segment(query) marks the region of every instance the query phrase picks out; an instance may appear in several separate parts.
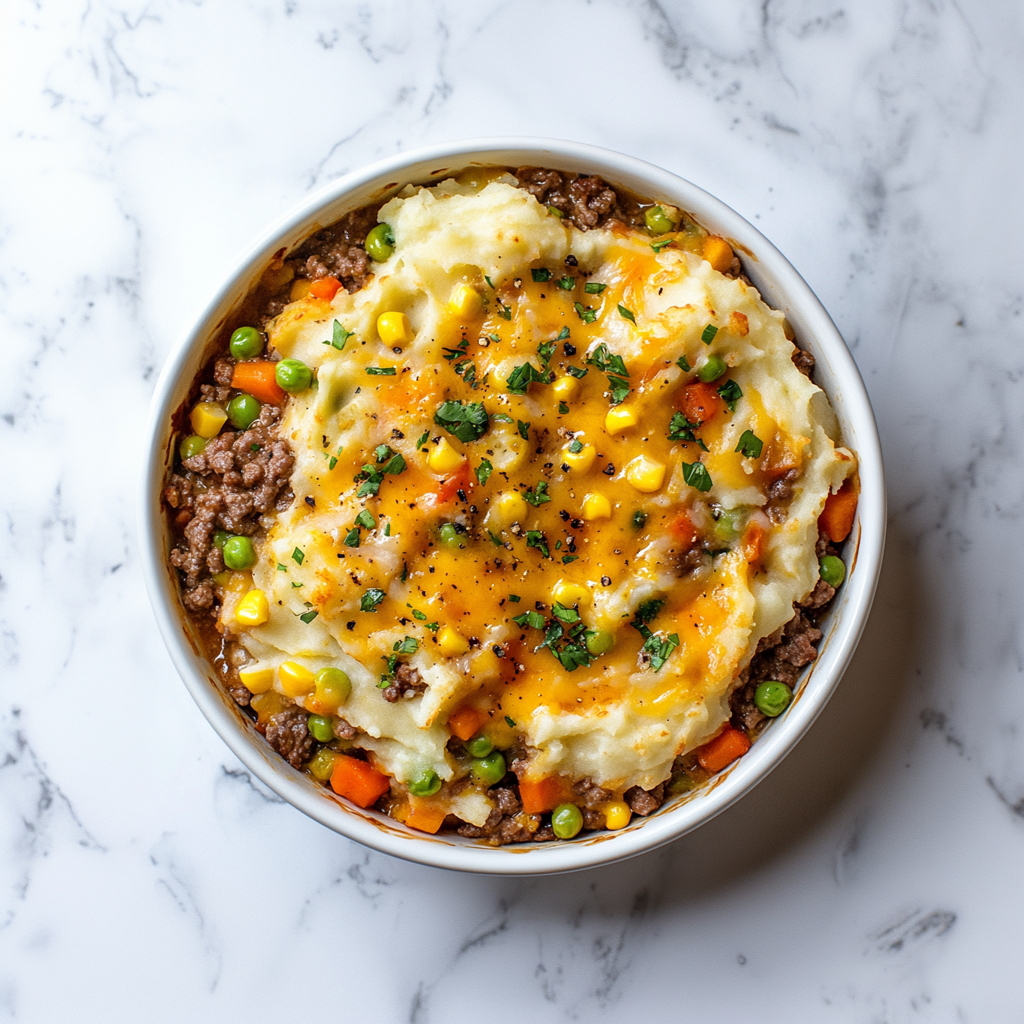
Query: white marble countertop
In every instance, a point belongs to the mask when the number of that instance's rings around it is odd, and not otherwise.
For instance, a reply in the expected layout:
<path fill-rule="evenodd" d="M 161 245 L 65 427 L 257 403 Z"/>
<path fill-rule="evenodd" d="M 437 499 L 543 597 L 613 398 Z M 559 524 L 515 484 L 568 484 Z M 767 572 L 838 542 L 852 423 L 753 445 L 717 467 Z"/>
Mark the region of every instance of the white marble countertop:
<path fill-rule="evenodd" d="M 501 1015 L 533 1021 L 679 1019 L 875 1022 L 1024 1020 L 1024 737 L 1024 544 L 1021 148 L 1024 42 L 1019 4 L 872 0 L 854 5 L 777 0 L 717 4 L 637 2 L 344 4 L 310 0 L 11 0 L 1 6 L 0 460 L 0 1018 L 22 1022 L 330 1019 L 435 1022 Z M 140 577 L 134 506 L 145 410 L 164 355 L 234 260 L 262 229 L 319 184 L 386 154 L 433 141 L 498 134 L 565 136 L 621 150 L 663 165 L 717 194 L 771 236 L 812 284 L 850 343 L 875 402 L 887 463 L 891 519 L 885 569 L 866 637 L 836 697 L 797 751 L 752 795 L 695 834 L 630 863 L 567 877 L 514 880 L 459 876 L 374 855 L 308 820 L 252 781 L 194 707 L 160 642 Z"/>

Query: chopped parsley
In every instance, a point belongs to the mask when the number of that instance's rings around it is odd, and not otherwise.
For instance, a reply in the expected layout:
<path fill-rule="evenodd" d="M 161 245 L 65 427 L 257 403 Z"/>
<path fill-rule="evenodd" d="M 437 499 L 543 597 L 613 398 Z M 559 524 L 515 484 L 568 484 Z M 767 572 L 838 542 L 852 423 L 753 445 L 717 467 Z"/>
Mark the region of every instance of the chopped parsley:
<path fill-rule="evenodd" d="M 652 632 L 648 625 L 659 614 L 664 604 L 662 599 L 652 599 L 640 604 L 630 625 L 644 637 L 644 643 L 641 651 L 649 656 L 651 666 L 655 672 L 660 671 L 671 653 L 680 643 L 678 634 L 663 637 Z"/>
<path fill-rule="evenodd" d="M 513 422 L 513 418 L 504 413 L 499 412 L 494 414 L 492 418 L 496 422 L 500 422 L 509 423 Z"/>
<path fill-rule="evenodd" d="M 514 622 L 521 627 L 528 626 L 538 629 L 544 628 L 546 620 L 540 613 L 534 610 L 529 610 L 513 618 Z"/>
<path fill-rule="evenodd" d="M 617 309 L 621 316 L 633 323 L 636 324 L 635 316 L 633 312 L 621 304 L 618 304 Z"/>
<path fill-rule="evenodd" d="M 585 307 L 581 302 L 574 302 L 574 309 L 585 324 L 593 323 L 597 318 L 597 313 L 590 307 Z"/>
<path fill-rule="evenodd" d="M 439 406 L 434 415 L 434 422 L 465 443 L 479 439 L 486 433 L 489 427 L 488 415 L 482 403 L 465 404 L 461 401 L 449 400 Z"/>
<path fill-rule="evenodd" d="M 530 422 L 519 420 L 517 420 L 517 427 L 519 435 L 525 440 L 529 441 L 529 434 Z"/>
<path fill-rule="evenodd" d="M 504 719 L 507 725 L 511 728 L 515 728 L 516 724 L 514 720 L 509 716 L 505 714 Z"/>
<path fill-rule="evenodd" d="M 486 484 L 493 470 L 492 462 L 484 458 L 476 469 L 475 474 L 480 485 L 482 486 Z"/>
<path fill-rule="evenodd" d="M 638 509 L 633 514 L 631 522 L 634 529 L 642 529 L 646 524 L 648 516 L 645 511 Z"/>
<path fill-rule="evenodd" d="M 488 533 L 491 541 L 495 546 L 499 547 L 503 547 L 503 542 L 500 536 L 489 530 Z"/>
<path fill-rule="evenodd" d="M 416 447 L 417 451 L 422 450 L 429 438 L 429 429 L 420 436 L 416 443 Z"/>
<path fill-rule="evenodd" d="M 521 599 L 520 595 L 510 594 L 507 599 L 512 603 L 519 603 Z"/>
<path fill-rule="evenodd" d="M 333 332 L 332 337 L 329 341 L 325 341 L 324 344 L 329 344 L 339 351 L 343 350 L 348 339 L 353 336 L 354 332 L 350 332 L 343 327 L 338 320 L 333 320 Z"/>
<path fill-rule="evenodd" d="M 756 459 L 760 457 L 763 449 L 763 442 L 751 430 L 747 429 L 742 434 L 734 451 L 742 453 L 745 458 Z"/>
<path fill-rule="evenodd" d="M 397 372 L 395 367 L 378 367 L 370 366 L 365 369 L 366 374 L 371 375 L 383 375 L 394 376 Z"/>
<path fill-rule="evenodd" d="M 547 492 L 548 488 L 548 483 L 542 480 L 537 483 L 535 490 L 527 490 L 523 496 L 533 507 L 538 507 L 542 504 L 552 500 Z"/>
<path fill-rule="evenodd" d="M 539 550 L 545 558 L 550 558 L 550 552 L 545 534 L 541 531 L 533 530 L 525 533 L 528 548 L 535 548 Z"/>
<path fill-rule="evenodd" d="M 542 283 L 547 281 L 550 279 L 551 275 L 549 270 L 545 268 L 536 268 L 531 271 L 533 281 L 537 283 Z"/>
<path fill-rule="evenodd" d="M 359 548 L 360 544 L 360 532 L 358 527 L 353 527 L 346 535 L 344 542 L 347 546 Z"/>
<path fill-rule="evenodd" d="M 696 422 L 689 422 L 682 412 L 675 412 L 672 417 L 669 426 L 668 439 L 696 443 L 703 451 L 708 451 L 707 444 L 693 432 L 701 425 Z"/>
<path fill-rule="evenodd" d="M 563 290 L 572 290 L 575 286 L 576 280 L 570 276 L 563 276 L 558 282 L 558 287 Z"/>
<path fill-rule="evenodd" d="M 711 324 L 707 324 L 703 330 L 701 337 L 701 341 L 706 344 L 710 344 L 714 339 L 718 332 L 719 328 Z"/>
<path fill-rule="evenodd" d="M 559 415 L 564 415 L 569 413 L 570 409 L 567 403 L 563 401 L 559 401 L 558 410 Z"/>
<path fill-rule="evenodd" d="M 498 309 L 497 310 L 498 315 L 507 321 L 510 321 L 512 317 L 512 311 L 510 307 L 506 305 L 499 299 L 497 302 Z"/>
<path fill-rule="evenodd" d="M 488 275 L 484 275 L 484 278 L 487 283 L 492 289 L 493 290 L 495 286 L 494 285 L 492 281 Z"/>
<path fill-rule="evenodd" d="M 671 239 L 664 239 L 659 241 L 651 243 L 651 247 L 655 253 L 659 253 L 666 247 L 672 244 L 673 240 Z"/>
<path fill-rule="evenodd" d="M 586 376 L 589 371 L 587 367 L 566 366 L 566 372 L 574 378 L 581 379 Z"/>
<path fill-rule="evenodd" d="M 743 394 L 739 386 L 735 380 L 729 379 L 724 384 L 717 388 L 717 392 L 725 402 L 728 407 L 730 412 L 734 412 L 738 401 Z"/>
<path fill-rule="evenodd" d="M 304 554 L 301 550 L 296 547 L 293 552 L 291 557 L 297 564 L 301 566 L 304 560 Z"/>
<path fill-rule="evenodd" d="M 414 653 L 418 649 L 419 643 L 417 639 L 406 635 L 401 642 L 395 642 L 392 649 L 399 654 L 409 654 Z"/>
<path fill-rule="evenodd" d="M 574 438 L 568 446 L 568 451 L 574 454 L 576 454 L 583 450 L 583 444 L 578 439 Z"/>
<path fill-rule="evenodd" d="M 329 470 L 333 470 L 336 466 L 338 461 L 337 457 L 331 456 L 328 461 L 328 466 Z"/>
<path fill-rule="evenodd" d="M 412 612 L 414 618 L 418 621 L 426 621 L 427 617 L 424 613 L 418 610 L 407 604 L 407 606 Z"/>
<path fill-rule="evenodd" d="M 700 461 L 691 464 L 683 462 L 682 469 L 685 483 L 702 492 L 709 491 L 713 485 L 711 477 L 707 469 Z"/>
<path fill-rule="evenodd" d="M 376 529 L 376 522 L 371 512 L 367 509 L 364 509 L 356 516 L 355 523 L 369 530 Z"/>
<path fill-rule="evenodd" d="M 567 564 L 579 558 L 579 556 L 575 555 L 567 554 L 562 557 L 562 563 Z"/>
<path fill-rule="evenodd" d="M 278 572 L 279 571 L 287 572 L 288 570 L 286 566 L 282 564 L 278 563 L 276 567 Z"/>
<path fill-rule="evenodd" d="M 555 341 L 549 341 L 538 345 L 538 354 L 545 366 L 549 363 L 554 353 L 556 345 Z"/>
<path fill-rule="evenodd" d="M 298 616 L 304 623 L 308 624 L 314 620 L 318 616 L 319 612 L 315 609 Z"/>
<path fill-rule="evenodd" d="M 369 588 L 362 597 L 360 603 L 360 610 L 364 612 L 375 612 L 386 595 L 384 591 L 378 588 Z"/>
<path fill-rule="evenodd" d="M 588 363 L 597 367 L 607 375 L 612 405 L 617 405 L 623 402 L 630 392 L 630 386 L 627 379 L 629 372 L 621 356 L 610 353 L 606 345 L 602 342 L 587 359 Z"/>
<path fill-rule="evenodd" d="M 685 372 L 690 372 L 691 367 L 687 358 L 684 354 L 677 361 L 677 365 Z"/>
<path fill-rule="evenodd" d="M 520 395 L 526 395 L 530 383 L 534 382 L 541 383 L 549 383 L 548 376 L 540 372 L 531 363 L 525 363 L 520 366 L 515 367 L 509 375 L 506 381 L 506 388 L 509 393 Z"/>
<path fill-rule="evenodd" d="M 604 291 L 607 286 L 604 284 L 596 282 L 586 282 L 584 289 L 585 293 L 590 294 L 599 294 Z"/>
<path fill-rule="evenodd" d="M 563 327 L 560 332 L 556 339 L 558 341 L 562 341 L 570 337 L 570 332 L 568 327 Z"/>

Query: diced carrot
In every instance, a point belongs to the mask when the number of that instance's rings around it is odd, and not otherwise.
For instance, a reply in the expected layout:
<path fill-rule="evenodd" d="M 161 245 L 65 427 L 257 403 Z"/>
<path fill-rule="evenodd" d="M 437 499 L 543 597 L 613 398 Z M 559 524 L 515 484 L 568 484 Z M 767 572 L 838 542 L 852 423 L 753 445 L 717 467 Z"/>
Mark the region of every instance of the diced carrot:
<path fill-rule="evenodd" d="M 470 464 L 468 459 L 455 473 L 438 485 L 433 494 L 428 496 L 433 506 L 436 507 L 444 504 L 456 497 L 458 491 L 462 490 L 467 493 L 472 487 Z"/>
<path fill-rule="evenodd" d="M 747 752 L 751 745 L 749 738 L 742 732 L 728 725 L 725 730 L 698 750 L 697 758 L 702 768 L 713 773 L 720 771 Z"/>
<path fill-rule="evenodd" d="M 232 387 L 251 394 L 261 402 L 276 405 L 282 405 L 287 394 L 276 382 L 276 363 L 269 361 L 249 361 L 236 363 L 231 383 Z"/>
<path fill-rule="evenodd" d="M 683 389 L 680 399 L 680 408 L 689 422 L 702 423 L 710 419 L 722 410 L 722 400 L 712 384 L 696 382 L 688 385 Z"/>
<path fill-rule="evenodd" d="M 839 543 L 845 540 L 851 532 L 858 503 L 858 496 L 851 481 L 847 480 L 838 492 L 829 494 L 819 520 L 819 529 L 823 530 L 833 543 Z"/>
<path fill-rule="evenodd" d="M 362 808 L 367 808 L 374 804 L 389 788 L 391 779 L 364 761 L 342 754 L 336 758 L 331 778 L 331 786 L 338 795 L 345 797 Z"/>
<path fill-rule="evenodd" d="M 406 825 L 417 830 L 432 834 L 437 833 L 443 823 L 447 813 L 446 809 L 433 801 L 410 797 L 411 810 L 405 820 Z"/>
<path fill-rule="evenodd" d="M 341 283 L 336 277 L 328 276 L 313 281 L 309 289 L 309 293 L 315 297 L 322 300 L 331 301 L 341 287 Z"/>
<path fill-rule="evenodd" d="M 728 242 L 719 236 L 712 235 L 707 237 L 704 241 L 702 249 L 702 257 L 709 262 L 715 270 L 723 273 L 731 267 L 734 257 L 734 253 Z"/>
<path fill-rule="evenodd" d="M 675 519 L 669 525 L 669 530 L 673 536 L 679 540 L 685 548 L 689 549 L 694 546 L 697 540 L 697 532 L 688 514 L 684 511 Z"/>
<path fill-rule="evenodd" d="M 449 716 L 448 727 L 452 734 L 464 742 L 469 740 L 476 734 L 487 717 L 485 713 L 471 706 L 466 705 L 458 709 Z"/>
<path fill-rule="evenodd" d="M 559 803 L 563 802 L 568 794 L 567 786 L 559 776 L 549 776 L 539 780 L 521 780 L 519 784 L 520 796 L 524 812 L 530 814 L 537 814 L 554 809 Z"/>
<path fill-rule="evenodd" d="M 751 564 L 760 561 L 764 548 L 764 542 L 766 534 L 763 526 L 755 520 L 751 520 L 748 524 L 742 538 L 742 551 L 744 559 Z"/>

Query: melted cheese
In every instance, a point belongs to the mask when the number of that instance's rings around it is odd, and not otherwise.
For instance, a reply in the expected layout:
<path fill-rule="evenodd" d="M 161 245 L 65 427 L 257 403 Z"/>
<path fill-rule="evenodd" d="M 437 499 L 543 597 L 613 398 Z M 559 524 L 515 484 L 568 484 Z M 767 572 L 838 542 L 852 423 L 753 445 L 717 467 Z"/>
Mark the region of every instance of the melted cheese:
<path fill-rule="evenodd" d="M 668 776 L 675 755 L 704 743 L 727 721 L 730 688 L 762 638 L 783 624 L 817 580 L 816 523 L 826 497 L 854 470 L 853 456 L 828 436 L 820 391 L 793 366 L 781 314 L 766 306 L 754 288 L 719 273 L 683 245 L 656 253 L 639 231 L 578 230 L 561 222 L 508 179 L 408 190 L 380 211 L 395 233 L 395 253 L 362 290 L 326 302 L 309 296 L 291 303 L 271 327 L 270 342 L 282 356 L 301 359 L 316 370 L 316 385 L 289 401 L 281 430 L 296 454 L 295 501 L 270 530 L 253 577 L 272 602 L 270 621 L 244 635 L 247 648 L 267 667 L 296 658 L 314 670 L 335 663 L 349 673 L 354 689 L 341 714 L 364 734 L 357 740 L 400 782 L 429 767 L 448 780 L 456 767 L 446 752 L 448 714 L 468 701 L 487 714 L 486 730 L 500 747 L 521 735 L 531 753 L 531 773 L 588 776 L 616 792 L 637 784 L 649 789 Z M 669 422 L 693 368 L 712 355 L 724 359 L 743 397 L 697 429 L 708 450 L 668 438 Z M 542 643 L 543 632 L 513 619 L 535 608 L 548 620 L 557 594 L 569 594 L 585 626 L 614 634 L 615 649 L 570 672 Z M 423 695 L 389 705 L 378 686 L 387 658 L 409 636 L 418 643 L 415 653 L 403 656 L 428 684 Z M 602 344 L 625 361 L 630 391 L 622 405 L 636 425 L 611 433 L 608 376 L 585 358 Z M 490 427 L 480 439 L 461 442 L 434 421 L 437 407 L 449 400 L 484 404 Z M 640 604 L 655 598 L 665 602 L 648 629 L 679 641 L 658 671 L 640 654 L 645 639 L 630 624 Z M 762 512 L 770 482 L 789 467 L 800 469 L 787 517 L 775 526 Z M 738 538 L 714 541 L 714 517 L 732 511 L 764 533 L 759 553 Z M 381 344 L 375 327 L 380 313 L 407 313 L 416 337 L 399 351 Z M 641 454 L 665 467 L 664 480 L 651 492 L 628 483 L 626 466 Z M 394 453 L 404 458 L 405 470 L 384 475 L 377 494 L 359 497 L 365 466 L 379 472 Z M 716 554 L 693 573 L 680 564 L 691 544 L 685 521 Z M 462 470 L 434 473 L 429 457 L 444 440 L 466 459 Z M 467 283 L 485 299 L 478 313 L 455 313 L 449 299 Z M 714 485 L 704 494 L 685 483 L 683 465 L 703 461 Z M 515 395 L 504 384 L 525 363 L 546 381 Z M 445 656 L 437 639 L 450 626 L 470 643 L 466 654 Z M 748 428 L 765 443 L 761 459 L 746 459 L 735 447 Z M 570 466 L 564 457 L 573 438 L 595 450 L 591 465 Z M 582 521 L 587 495 L 607 498 L 608 517 Z M 439 526 L 456 522 L 461 547 L 440 544 Z M 341 351 L 330 344 L 335 320 L 351 333 Z M 361 610 L 372 587 L 386 594 L 371 612 Z M 374 529 L 355 525 L 364 508 L 373 515 Z M 708 323 L 720 328 L 709 345 L 701 340 Z M 637 509 L 648 515 L 642 530 L 631 525 Z M 476 473 L 486 460 L 492 471 L 484 483 Z"/>

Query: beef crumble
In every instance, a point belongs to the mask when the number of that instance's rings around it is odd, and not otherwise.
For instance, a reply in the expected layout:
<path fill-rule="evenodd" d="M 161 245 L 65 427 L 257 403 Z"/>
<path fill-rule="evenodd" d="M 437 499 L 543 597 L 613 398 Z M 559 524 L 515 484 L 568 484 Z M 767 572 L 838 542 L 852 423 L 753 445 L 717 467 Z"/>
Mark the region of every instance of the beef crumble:
<path fill-rule="evenodd" d="M 598 227 L 606 227 L 615 222 L 634 227 L 643 226 L 642 210 L 635 201 L 611 188 L 600 176 L 580 175 L 548 169 L 524 166 L 514 172 L 520 187 L 529 192 L 543 205 L 559 210 L 567 221 L 583 231 Z"/>
<path fill-rule="evenodd" d="M 287 443 L 275 435 L 282 411 L 268 403 L 261 408 L 259 418 L 246 430 L 237 432 L 228 430 L 209 441 L 200 453 L 181 462 L 182 471 L 172 473 L 161 495 L 181 536 L 169 555 L 171 564 L 183 575 L 182 601 L 190 611 L 217 614 L 221 602 L 213 576 L 225 569 L 221 550 L 213 541 L 218 529 L 237 535 L 252 536 L 259 530 L 261 515 L 286 509 L 294 498 L 288 486 L 294 458 Z M 227 402 L 232 390 L 226 386 L 201 385 L 202 400 Z M 227 376 L 226 366 L 234 363 L 223 358 L 214 365 L 214 380 Z"/>
<path fill-rule="evenodd" d="M 265 736 L 270 746 L 289 762 L 293 767 L 301 769 L 312 753 L 316 743 L 308 728 L 308 712 L 297 706 L 291 705 L 271 716 L 266 726 Z"/>

